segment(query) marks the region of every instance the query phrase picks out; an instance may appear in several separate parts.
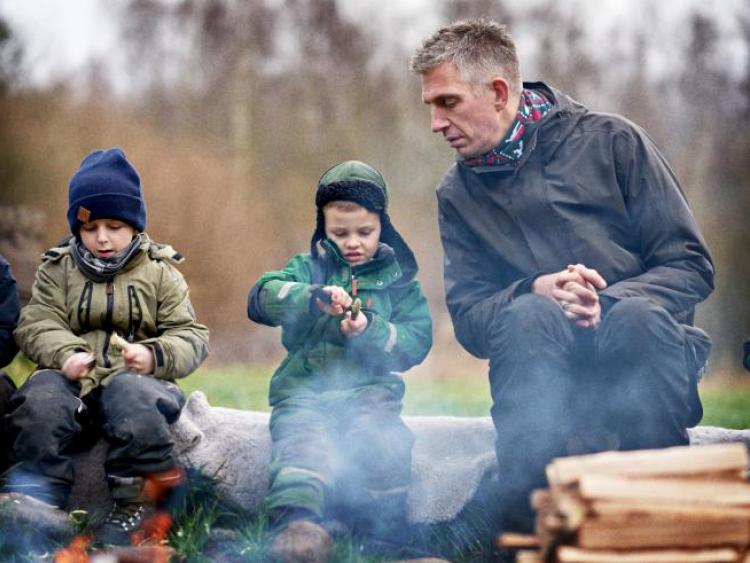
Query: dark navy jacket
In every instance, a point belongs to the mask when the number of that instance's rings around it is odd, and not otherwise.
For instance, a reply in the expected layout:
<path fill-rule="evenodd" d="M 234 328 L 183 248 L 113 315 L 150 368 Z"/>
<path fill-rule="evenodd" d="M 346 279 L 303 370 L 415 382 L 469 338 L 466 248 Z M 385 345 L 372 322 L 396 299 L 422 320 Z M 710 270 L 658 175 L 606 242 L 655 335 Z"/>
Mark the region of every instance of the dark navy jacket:
<path fill-rule="evenodd" d="M 7 365 L 12 361 L 18 350 L 17 346 L 13 338 L 13 331 L 17 325 L 20 312 L 20 305 L 16 287 L 16 281 L 12 274 L 9 263 L 0 255 L 0 367 Z"/>
<path fill-rule="evenodd" d="M 439 222 L 445 257 L 445 282 L 447 302 L 458 340 L 473 355 L 484 358 L 489 356 L 488 329 L 495 314 L 515 297 L 530 291 L 535 276 L 562 270 L 569 264 L 582 263 L 599 271 L 609 286 L 599 294 L 604 312 L 619 299 L 631 296 L 645 297 L 666 309 L 677 321 L 687 326 L 689 348 L 696 370 L 706 362 L 710 342 L 706 334 L 692 326 L 694 307 L 713 291 L 713 265 L 705 243 L 672 170 L 647 134 L 634 124 L 619 116 L 591 112 L 560 92 L 540 83 L 529 83 L 524 87 L 541 90 L 554 101 L 554 107 L 534 128 L 519 166 L 487 166 L 471 168 L 458 161 L 448 170 L 438 186 Z"/>

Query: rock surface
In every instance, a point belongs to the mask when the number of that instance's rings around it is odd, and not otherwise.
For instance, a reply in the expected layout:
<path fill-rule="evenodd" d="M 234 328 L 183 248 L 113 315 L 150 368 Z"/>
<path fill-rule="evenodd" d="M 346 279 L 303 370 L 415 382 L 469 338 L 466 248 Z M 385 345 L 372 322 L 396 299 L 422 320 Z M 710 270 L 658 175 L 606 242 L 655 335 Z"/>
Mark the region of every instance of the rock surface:
<path fill-rule="evenodd" d="M 409 491 L 409 519 L 414 523 L 446 522 L 455 518 L 481 487 L 482 482 L 495 469 L 494 430 L 490 417 L 404 417 L 415 436 L 411 485 Z M 270 454 L 269 414 L 210 406 L 201 391 L 192 393 L 179 420 L 173 426 L 177 455 L 181 462 L 196 468 L 219 483 L 219 491 L 225 501 L 250 512 L 259 509 L 268 487 L 268 469 Z M 72 505 L 101 513 L 107 510 L 109 499 L 102 467 L 106 445 L 101 441 L 92 451 L 81 455 L 76 461 L 77 478 L 72 497 Z M 750 448 L 750 430 L 735 430 L 713 427 L 697 427 L 689 430 L 691 445 L 740 441 Z"/>

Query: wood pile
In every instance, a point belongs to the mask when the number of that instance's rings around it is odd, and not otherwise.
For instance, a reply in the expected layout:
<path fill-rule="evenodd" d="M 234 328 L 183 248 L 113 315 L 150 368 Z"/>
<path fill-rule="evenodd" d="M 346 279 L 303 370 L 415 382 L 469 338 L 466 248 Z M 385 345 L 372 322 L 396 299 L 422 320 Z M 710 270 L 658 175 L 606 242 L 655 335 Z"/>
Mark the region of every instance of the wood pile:
<path fill-rule="evenodd" d="M 750 563 L 750 485 L 747 481 L 748 453 L 743 444 L 723 444 L 625 452 L 612 452 L 555 459 L 546 467 L 549 489 L 533 492 L 532 503 L 537 513 L 537 537 L 540 551 L 519 553 L 518 561 L 541 561 L 565 563 L 671 563 L 714 562 Z"/>

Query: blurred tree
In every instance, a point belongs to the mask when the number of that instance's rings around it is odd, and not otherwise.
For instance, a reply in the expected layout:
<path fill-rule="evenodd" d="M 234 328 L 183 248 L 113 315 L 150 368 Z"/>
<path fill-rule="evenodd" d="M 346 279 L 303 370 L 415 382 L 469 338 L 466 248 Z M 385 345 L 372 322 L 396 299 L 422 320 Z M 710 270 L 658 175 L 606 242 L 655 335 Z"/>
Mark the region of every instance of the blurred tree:
<path fill-rule="evenodd" d="M 587 33 L 576 9 L 570 9 L 570 5 L 566 4 L 565 8 L 556 0 L 546 0 L 529 11 L 526 23 L 537 39 L 536 64 L 539 73 L 538 78 L 578 99 L 587 99 L 587 94 L 598 88 L 600 71 L 592 55 L 593 51 L 588 43 Z"/>
<path fill-rule="evenodd" d="M 452 21 L 476 17 L 487 17 L 495 20 L 511 28 L 514 21 L 512 14 L 507 8 L 505 3 L 501 0 L 453 0 L 445 3 L 443 9 L 446 15 L 447 21 Z"/>
<path fill-rule="evenodd" d="M 5 101 L 12 86 L 17 83 L 20 73 L 23 51 L 21 44 L 14 35 L 8 22 L 0 15 L 0 115 L 7 116 L 0 120 L 0 204 L 18 203 L 22 193 L 18 188 L 18 178 L 22 174 L 23 160 L 13 136 L 7 117 L 8 110 Z"/>
<path fill-rule="evenodd" d="M 676 155 L 673 162 L 679 171 L 686 194 L 712 251 L 716 269 L 716 290 L 714 295 L 698 309 L 699 322 L 714 338 L 714 365 L 718 367 L 730 351 L 732 341 L 738 338 L 737 320 L 732 318 L 738 313 L 735 242 L 743 226 L 734 219 L 739 194 L 736 185 L 728 178 L 726 165 L 720 164 L 733 141 L 724 135 L 728 125 L 734 121 L 737 113 L 736 102 L 725 67 L 720 61 L 717 24 L 712 17 L 701 12 L 693 12 L 688 18 L 690 32 L 684 42 L 684 55 L 675 84 L 679 95 L 678 104 L 671 113 L 674 117 L 674 144 L 670 152 Z"/>
<path fill-rule="evenodd" d="M 705 175 L 704 199 L 711 202 L 712 224 L 709 234 L 716 257 L 719 283 L 715 297 L 717 311 L 715 332 L 718 337 L 717 355 L 726 359 L 732 370 L 741 371 L 742 343 L 750 334 L 750 217 L 750 100 L 750 58 L 745 57 L 745 66 L 737 85 L 732 85 L 728 78 L 718 73 L 724 68 L 717 56 L 709 57 L 704 48 L 708 42 L 715 41 L 717 37 L 715 28 L 708 27 L 704 21 L 696 20 L 694 25 L 695 47 L 691 52 L 700 68 L 695 72 L 708 72 L 703 78 L 697 76 L 685 86 L 694 87 L 701 116 L 696 118 L 700 125 L 712 131 L 710 151 L 710 173 Z M 750 53 L 750 5 L 744 3 L 739 14 L 741 37 L 746 53 Z M 706 130 L 698 129 L 698 137 L 704 137 Z"/>
<path fill-rule="evenodd" d="M 5 95 L 10 87 L 16 83 L 20 73 L 23 51 L 21 45 L 13 33 L 7 21 L 0 15 L 0 95 Z"/>

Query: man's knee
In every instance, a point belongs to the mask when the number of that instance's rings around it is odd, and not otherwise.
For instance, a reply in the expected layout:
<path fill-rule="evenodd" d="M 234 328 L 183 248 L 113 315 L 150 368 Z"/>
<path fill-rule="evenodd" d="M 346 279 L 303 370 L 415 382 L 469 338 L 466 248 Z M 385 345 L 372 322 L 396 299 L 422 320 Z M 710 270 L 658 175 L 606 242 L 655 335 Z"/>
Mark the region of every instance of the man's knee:
<path fill-rule="evenodd" d="M 613 345 L 618 348 L 624 347 L 631 350 L 647 353 L 650 347 L 675 346 L 675 353 L 682 353 L 684 335 L 681 327 L 667 310 L 645 298 L 639 297 L 633 297 L 620 300 L 607 312 L 600 331 L 600 341 L 605 348 Z"/>
<path fill-rule="evenodd" d="M 533 340 L 538 338 L 545 339 L 551 337 L 558 339 L 569 337 L 570 331 L 569 323 L 565 317 L 561 307 L 551 299 L 538 295 L 529 293 L 518 297 L 504 307 L 493 317 L 490 332 L 494 348 L 498 344 L 498 340 L 501 339 L 506 342 L 518 340 L 533 346 Z"/>
<path fill-rule="evenodd" d="M 615 325 L 622 330 L 643 330 L 644 326 L 654 325 L 653 324 L 670 326 L 676 324 L 672 316 L 662 307 L 643 297 L 629 297 L 621 300 L 614 304 L 607 313 L 605 319 L 606 323 Z"/>

